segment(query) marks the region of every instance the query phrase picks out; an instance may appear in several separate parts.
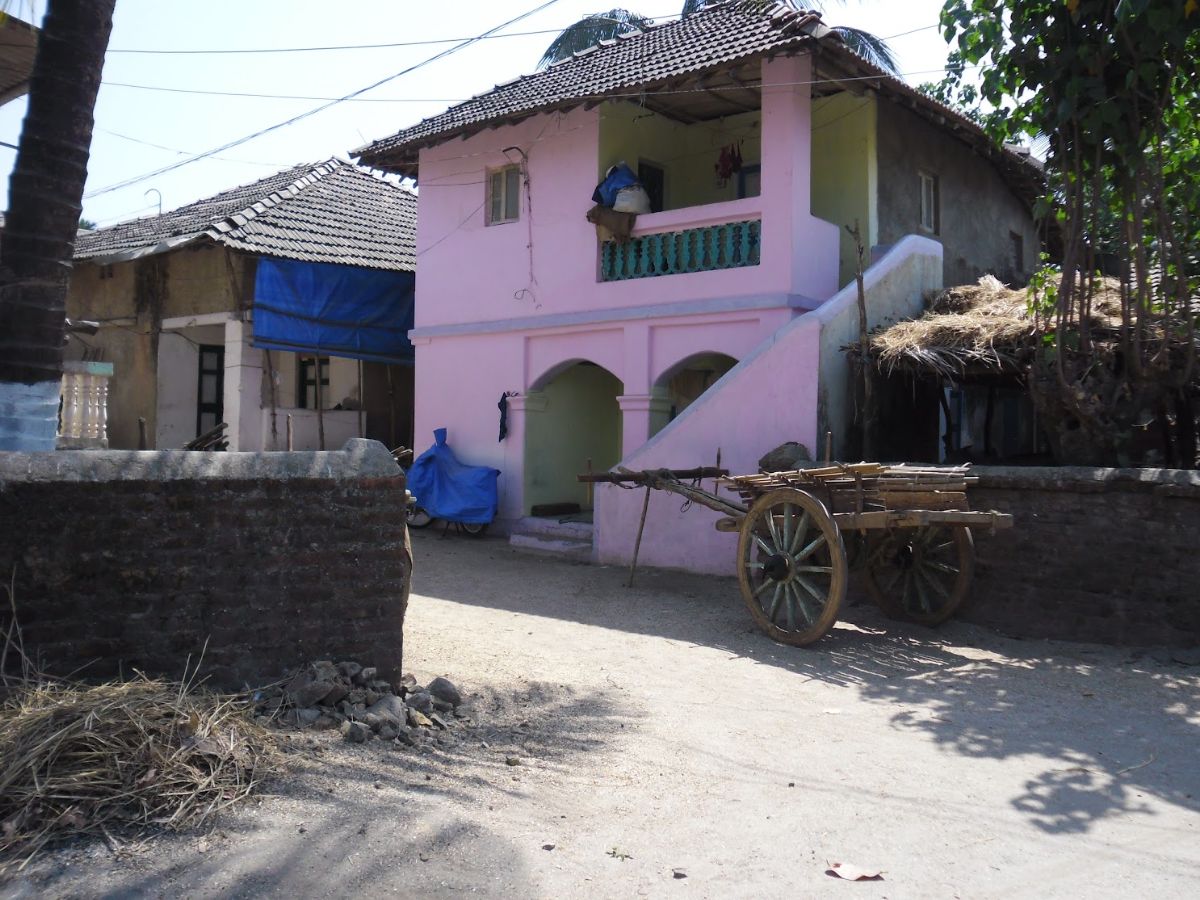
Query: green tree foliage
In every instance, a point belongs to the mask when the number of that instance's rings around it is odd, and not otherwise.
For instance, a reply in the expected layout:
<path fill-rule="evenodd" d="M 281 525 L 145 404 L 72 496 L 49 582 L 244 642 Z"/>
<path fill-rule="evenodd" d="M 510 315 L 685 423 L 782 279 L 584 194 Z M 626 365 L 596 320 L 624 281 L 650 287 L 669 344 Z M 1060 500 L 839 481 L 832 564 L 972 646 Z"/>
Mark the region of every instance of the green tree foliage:
<path fill-rule="evenodd" d="M 981 67 L 980 96 L 989 108 L 981 120 L 998 140 L 1039 133 L 1047 136 L 1049 188 L 1042 210 L 1055 218 L 1062 240 L 1061 268 L 1054 274 L 1055 289 L 1032 304 L 1048 337 L 1031 373 L 1031 389 L 1062 461 L 1112 465 L 1130 462 L 1135 427 L 1158 423 L 1166 462 L 1189 467 L 1196 463 L 1196 437 L 1192 412 L 1195 381 L 1196 323 L 1200 276 L 1200 4 L 1197 0 L 946 0 L 941 19 L 947 40 L 955 43 L 962 62 Z M 1100 317 L 1100 267 L 1119 278 L 1120 316 Z"/>

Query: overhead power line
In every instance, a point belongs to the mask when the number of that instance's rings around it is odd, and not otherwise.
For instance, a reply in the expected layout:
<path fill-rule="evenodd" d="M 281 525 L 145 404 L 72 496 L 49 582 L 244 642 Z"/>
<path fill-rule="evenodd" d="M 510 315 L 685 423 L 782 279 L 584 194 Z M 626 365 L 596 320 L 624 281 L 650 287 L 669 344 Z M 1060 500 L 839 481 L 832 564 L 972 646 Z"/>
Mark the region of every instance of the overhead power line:
<path fill-rule="evenodd" d="M 317 107 L 219 146 L 144 174 L 126 179 L 85 194 L 83 199 L 90 199 L 146 180 L 233 148 L 317 114 L 338 104 L 355 98 L 367 92 L 457 52 L 505 28 L 540 12 L 556 4 L 560 0 L 546 0 L 541 4 L 478 35 L 465 40 L 422 61 L 344 96 L 328 101 Z"/>

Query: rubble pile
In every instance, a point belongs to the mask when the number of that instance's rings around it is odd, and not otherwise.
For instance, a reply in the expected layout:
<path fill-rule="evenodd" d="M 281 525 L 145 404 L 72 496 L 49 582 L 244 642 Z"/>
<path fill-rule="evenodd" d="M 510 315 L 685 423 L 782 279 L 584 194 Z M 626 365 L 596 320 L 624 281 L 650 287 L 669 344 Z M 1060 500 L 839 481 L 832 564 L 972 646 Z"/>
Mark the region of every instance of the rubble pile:
<path fill-rule="evenodd" d="M 396 687 L 378 676 L 376 669 L 351 661 L 317 661 L 303 667 L 290 679 L 258 692 L 255 697 L 258 714 L 291 726 L 315 730 L 339 729 L 347 742 L 364 743 L 376 738 L 412 747 L 423 730 L 448 730 L 455 719 L 461 717 L 462 695 L 452 681 L 440 676 L 421 687 L 412 675 L 404 675 Z"/>

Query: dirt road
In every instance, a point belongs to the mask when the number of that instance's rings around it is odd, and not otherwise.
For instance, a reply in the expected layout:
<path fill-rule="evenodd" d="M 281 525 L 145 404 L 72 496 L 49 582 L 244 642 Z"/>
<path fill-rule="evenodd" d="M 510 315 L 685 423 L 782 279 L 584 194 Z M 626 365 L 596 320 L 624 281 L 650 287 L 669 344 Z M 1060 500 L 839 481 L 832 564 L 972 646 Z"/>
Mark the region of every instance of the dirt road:
<path fill-rule="evenodd" d="M 1165 653 L 1011 640 L 955 623 L 937 632 L 888 623 L 864 605 L 814 649 L 778 647 L 750 627 L 732 581 L 645 571 L 628 591 L 624 572 L 517 555 L 502 542 L 419 534 L 415 542 L 418 570 L 408 619 L 406 665 L 422 678 L 447 673 L 469 696 L 479 722 L 417 752 L 343 745 L 332 733 L 304 740 L 291 759 L 297 771 L 260 802 L 227 816 L 211 834 L 165 838 L 115 856 L 106 846 L 59 851 L 1 890 L 0 897 L 40 896 L 756 897 L 1192 897 L 1200 883 L 1200 670 L 1179 665 Z M 824 874 L 833 861 L 882 872 L 884 881 L 849 884 Z"/>

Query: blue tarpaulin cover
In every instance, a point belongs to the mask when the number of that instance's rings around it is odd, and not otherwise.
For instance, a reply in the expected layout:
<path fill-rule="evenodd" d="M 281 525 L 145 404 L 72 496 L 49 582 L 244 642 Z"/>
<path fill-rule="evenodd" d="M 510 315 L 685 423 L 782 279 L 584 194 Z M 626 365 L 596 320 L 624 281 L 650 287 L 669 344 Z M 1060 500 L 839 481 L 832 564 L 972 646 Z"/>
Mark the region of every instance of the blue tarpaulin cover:
<path fill-rule="evenodd" d="M 446 428 L 434 430 L 435 444 L 417 458 L 407 473 L 407 488 L 414 497 L 416 504 L 435 518 L 468 524 L 488 524 L 494 519 L 497 507 L 497 478 L 500 473 L 495 468 L 466 465 L 460 462 L 446 442 Z"/>
<path fill-rule="evenodd" d="M 314 353 L 380 362 L 413 364 L 414 352 L 406 334 L 413 327 L 414 273 L 369 269 L 342 265 L 261 258 L 257 266 L 254 308 L 254 345 L 261 348 Z"/>

